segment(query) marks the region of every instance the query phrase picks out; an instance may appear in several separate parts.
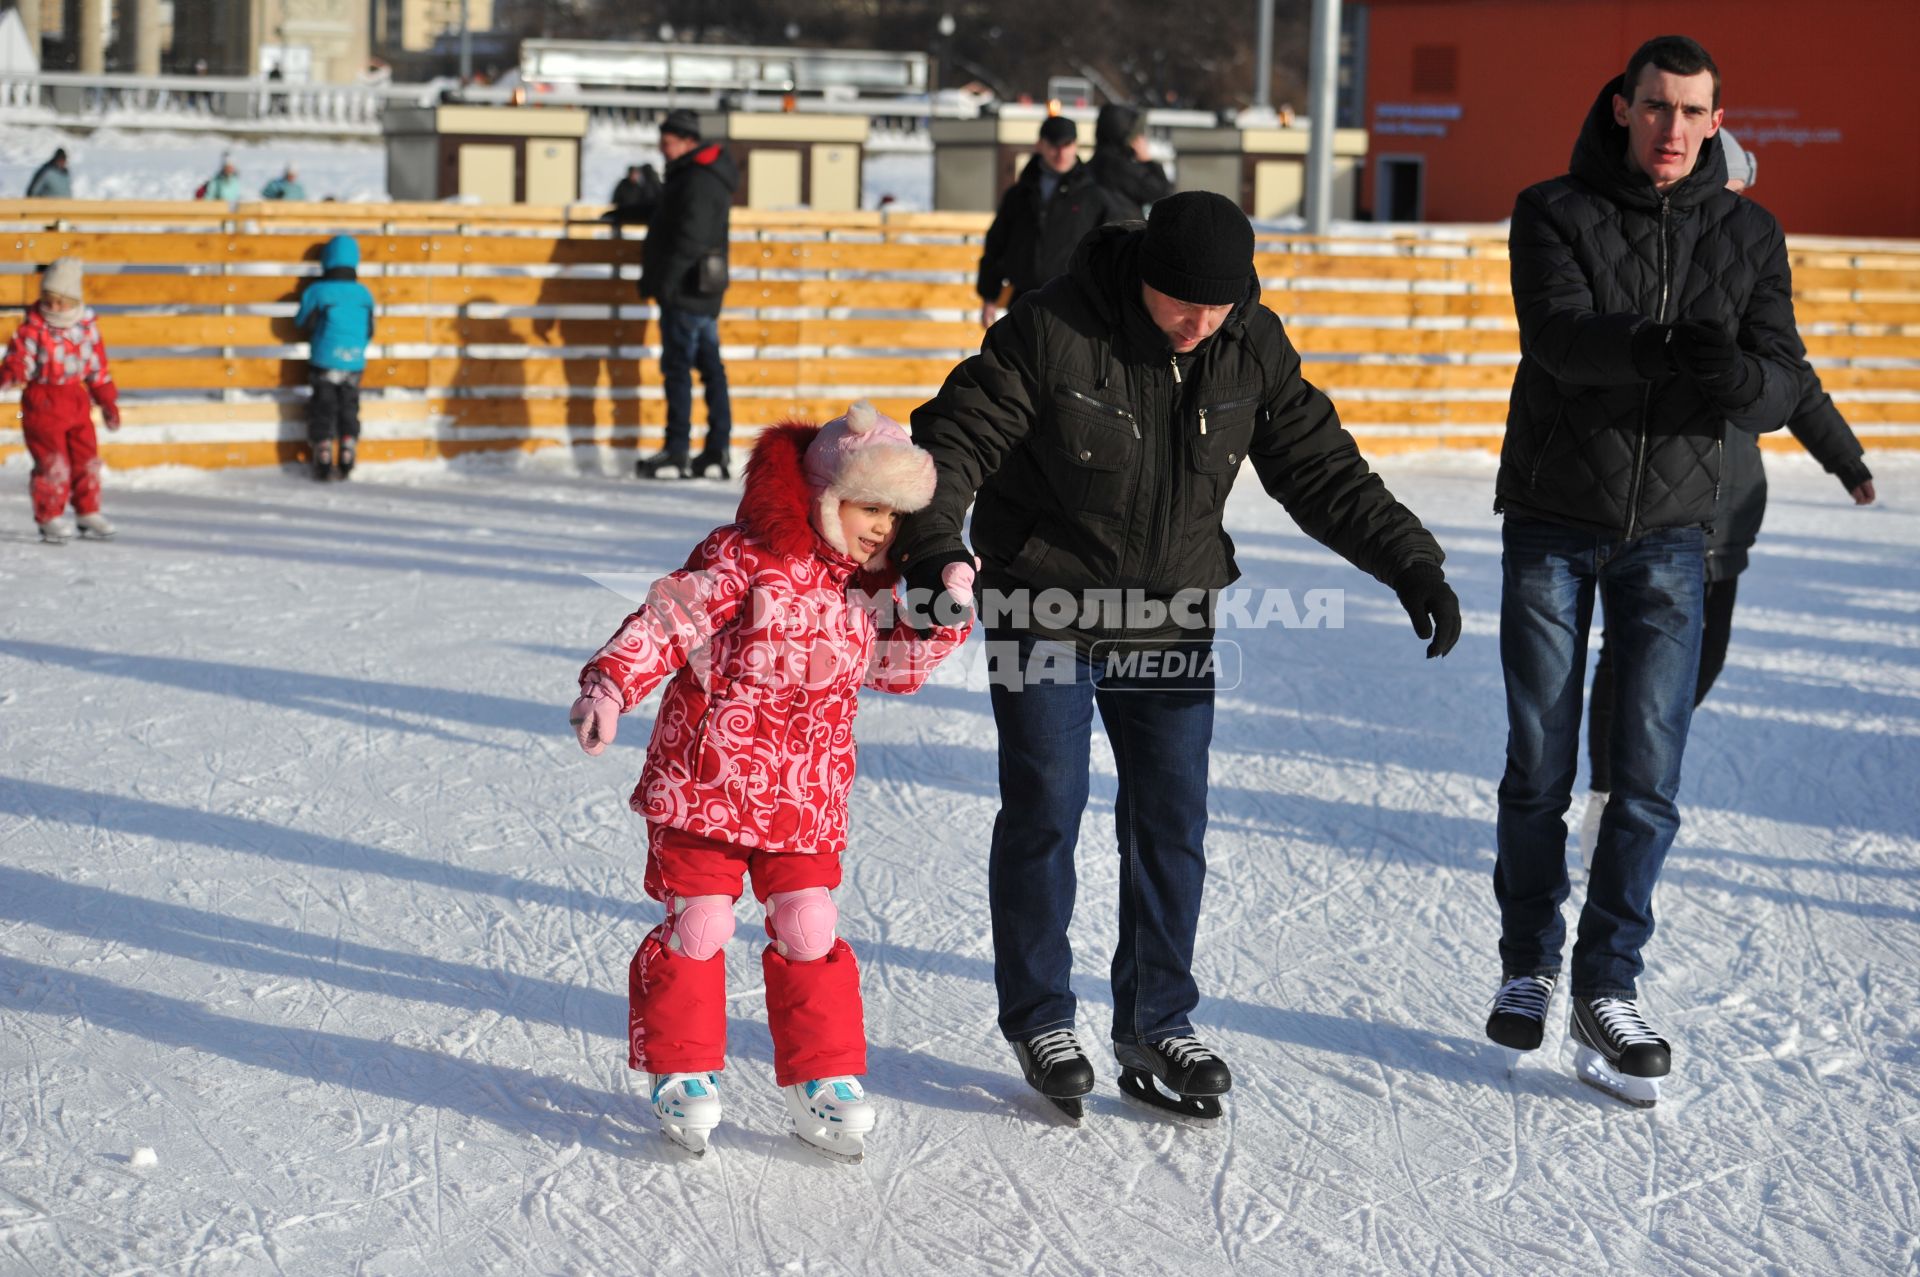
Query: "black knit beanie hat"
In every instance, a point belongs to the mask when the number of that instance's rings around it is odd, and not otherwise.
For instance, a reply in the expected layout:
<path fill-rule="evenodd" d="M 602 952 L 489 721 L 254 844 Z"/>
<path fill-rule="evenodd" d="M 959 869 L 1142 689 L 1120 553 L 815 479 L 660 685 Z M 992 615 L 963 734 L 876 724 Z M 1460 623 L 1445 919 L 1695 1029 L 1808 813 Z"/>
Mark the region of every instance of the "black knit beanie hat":
<path fill-rule="evenodd" d="M 699 116 L 692 110 L 685 108 L 675 108 L 668 113 L 660 125 L 660 131 L 696 141 L 701 140 L 702 136 Z"/>
<path fill-rule="evenodd" d="M 1139 265 L 1143 282 L 1178 301 L 1199 305 L 1225 305 L 1240 301 L 1247 291 L 1253 256 L 1253 230 L 1247 217 L 1233 201 L 1215 192 L 1193 191 L 1177 193 L 1153 204 L 1140 250 Z"/>

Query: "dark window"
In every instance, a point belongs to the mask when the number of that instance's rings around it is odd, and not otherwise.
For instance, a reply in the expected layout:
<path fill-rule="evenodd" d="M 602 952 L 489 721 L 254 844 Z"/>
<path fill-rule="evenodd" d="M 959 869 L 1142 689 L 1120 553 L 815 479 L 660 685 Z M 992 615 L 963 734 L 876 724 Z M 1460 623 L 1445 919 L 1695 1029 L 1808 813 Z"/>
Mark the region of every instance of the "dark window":
<path fill-rule="evenodd" d="M 1458 73 L 1458 46 L 1419 45 L 1413 48 L 1412 92 L 1423 94 L 1450 95 L 1456 92 Z"/>

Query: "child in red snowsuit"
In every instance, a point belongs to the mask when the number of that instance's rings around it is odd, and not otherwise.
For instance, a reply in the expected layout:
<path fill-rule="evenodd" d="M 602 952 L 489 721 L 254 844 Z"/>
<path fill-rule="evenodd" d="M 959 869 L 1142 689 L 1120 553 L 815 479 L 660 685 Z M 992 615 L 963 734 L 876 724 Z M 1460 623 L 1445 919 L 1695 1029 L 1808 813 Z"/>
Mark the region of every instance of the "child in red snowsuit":
<path fill-rule="evenodd" d="M 629 1066 L 651 1073 L 653 1105 L 669 1138 L 700 1152 L 720 1115 L 717 1082 L 725 1047 L 725 943 L 746 875 L 767 912 L 763 970 L 776 1074 L 801 1139 L 833 1155 L 857 1159 L 874 1114 L 857 1077 L 865 1072 L 866 1051 L 857 966 L 849 944 L 835 934 L 837 911 L 829 891 L 839 885 L 855 756 L 852 726 L 861 687 L 910 694 L 964 640 L 972 621 L 917 633 L 904 616 L 892 617 L 896 572 L 887 559 L 896 514 L 924 508 L 934 491 L 934 462 L 864 400 L 823 428 L 787 423 L 763 431 L 747 466 L 738 522 L 709 533 L 680 570 L 652 584 L 645 602 L 583 669 L 572 718 L 583 749 L 595 755 L 613 738 L 617 720 L 670 674 L 632 805 L 648 825 L 647 892 L 667 905 L 667 918 L 643 940 L 629 967 Z M 970 600 L 972 568 L 956 563 L 948 592 Z"/>
<path fill-rule="evenodd" d="M 30 485 L 34 517 L 44 542 L 61 545 L 73 537 L 77 526 L 63 516 L 70 499 L 78 515 L 77 528 L 84 535 L 104 539 L 113 536 L 113 526 L 100 511 L 101 468 L 90 408 L 97 401 L 109 431 L 119 429 L 117 392 L 94 317 L 82 302 L 82 269 L 79 260 L 61 257 L 45 269 L 41 297 L 14 334 L 0 365 L 0 387 L 23 385 L 22 412 L 26 446 L 34 464 Z"/>

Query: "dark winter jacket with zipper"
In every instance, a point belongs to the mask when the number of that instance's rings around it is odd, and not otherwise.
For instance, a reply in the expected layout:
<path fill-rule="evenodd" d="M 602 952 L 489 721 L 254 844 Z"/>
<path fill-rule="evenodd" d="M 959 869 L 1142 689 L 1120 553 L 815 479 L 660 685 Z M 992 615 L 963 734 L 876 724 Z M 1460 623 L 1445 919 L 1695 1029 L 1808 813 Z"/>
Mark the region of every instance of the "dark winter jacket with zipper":
<path fill-rule="evenodd" d="M 1015 298 L 1038 288 L 1065 271 L 1079 242 L 1089 231 L 1108 222 L 1135 216 L 1117 197 L 1095 183 L 1089 166 L 1078 162 L 1060 177 L 1050 199 L 1042 199 L 1042 179 L 1045 167 L 1037 155 L 1029 159 L 1019 178 L 1006 192 L 985 237 L 975 290 L 984 301 L 997 302 L 1005 284 L 1011 283 Z"/>
<path fill-rule="evenodd" d="M 1176 357 L 1143 308 L 1136 255 L 1145 232 L 1138 222 L 1102 226 L 1083 241 L 1067 274 L 1020 303 L 988 331 L 980 352 L 953 371 L 936 397 L 912 414 L 912 437 L 935 457 L 939 476 L 931 505 L 904 520 L 894 554 L 901 567 L 963 555 L 962 524 L 973 503 L 971 532 L 985 590 L 1136 590 L 1153 599 L 1225 587 L 1240 575 L 1221 517 L 1237 473 L 1250 459 L 1265 488 L 1310 535 L 1388 584 L 1414 563 L 1441 563 L 1440 546 L 1366 465 L 1327 397 L 1302 378 L 1300 360 L 1277 317 L 1258 302 L 1258 279 L 1249 271 L 1246 294 L 1217 332 L 1189 354 Z M 1170 621 L 1157 627 L 1032 626 L 1033 631 L 1086 643 L 1119 638 L 1164 642 L 1204 636 Z"/>
<path fill-rule="evenodd" d="M 1693 172 L 1663 195 L 1626 161 L 1627 131 L 1613 122 L 1611 103 L 1619 78 L 1600 92 L 1576 144 L 1569 174 L 1529 188 L 1519 196 L 1510 231 L 1511 275 L 1523 353 L 1513 388 L 1497 486 L 1496 510 L 1628 538 L 1662 528 L 1712 523 L 1728 427 L 1756 434 L 1785 425 L 1803 390 L 1787 257 L 1781 229 L 1765 208 L 1725 190 L 1725 162 L 1717 137 L 1705 140 Z M 1634 337 L 1644 324 L 1702 320 L 1735 334 L 1748 366 L 1744 403 L 1716 402 L 1677 369 L 1647 378 L 1634 357 Z"/>
<path fill-rule="evenodd" d="M 1172 193 L 1172 184 L 1163 166 L 1155 162 L 1138 158 L 1134 152 L 1132 138 L 1137 130 L 1140 113 L 1137 109 L 1119 104 L 1109 104 L 1101 108 L 1096 126 L 1096 146 L 1088 167 L 1095 183 L 1106 189 L 1115 202 L 1117 218 L 1134 219 L 1145 217 L 1146 206 L 1165 198 Z"/>
<path fill-rule="evenodd" d="M 1707 547 L 1706 575 L 1709 582 L 1730 579 L 1744 571 L 1763 520 L 1767 495 L 1767 481 L 1757 437 L 1737 429 L 1726 435 L 1720 501 Z M 1802 400 L 1786 426 L 1799 443 L 1850 492 L 1873 477 L 1863 459 L 1863 448 L 1810 367 L 1804 367 Z"/>
<path fill-rule="evenodd" d="M 698 290 L 697 266 L 704 253 L 728 249 L 731 200 L 739 181 L 738 169 L 722 145 L 714 141 L 682 155 L 666 164 L 662 189 L 642 247 L 642 275 L 638 286 L 641 297 L 656 300 L 663 309 L 681 310 L 716 317 L 722 309 L 725 288 L 706 294 Z"/>

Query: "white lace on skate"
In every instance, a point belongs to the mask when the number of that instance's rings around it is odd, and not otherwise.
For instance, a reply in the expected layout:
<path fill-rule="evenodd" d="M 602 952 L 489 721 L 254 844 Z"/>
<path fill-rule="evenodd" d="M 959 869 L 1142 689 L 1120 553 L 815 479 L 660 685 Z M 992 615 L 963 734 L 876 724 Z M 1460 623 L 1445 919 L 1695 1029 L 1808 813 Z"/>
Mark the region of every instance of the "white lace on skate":
<path fill-rule="evenodd" d="M 1176 1068 L 1185 1069 L 1200 1063 L 1218 1058 L 1215 1053 L 1208 1049 L 1195 1037 L 1183 1035 L 1160 1040 L 1155 1045 L 1173 1064 Z"/>
<path fill-rule="evenodd" d="M 1065 1028 L 1044 1033 L 1030 1040 L 1027 1045 L 1036 1069 L 1043 1072 L 1053 1064 L 1078 1058 L 1085 1058 L 1086 1054 L 1078 1041 L 1073 1029 Z"/>
<path fill-rule="evenodd" d="M 1543 975 L 1531 975 L 1511 978 L 1504 982 L 1497 991 L 1492 1001 L 1491 1014 L 1509 1014 L 1544 1021 L 1555 984 L 1554 977 Z"/>
<path fill-rule="evenodd" d="M 1654 1032 L 1641 1015 L 1635 1002 L 1623 999 L 1599 998 L 1590 1001 L 1589 1007 L 1616 1053 L 1638 1044 L 1659 1043 L 1663 1040 Z"/>

